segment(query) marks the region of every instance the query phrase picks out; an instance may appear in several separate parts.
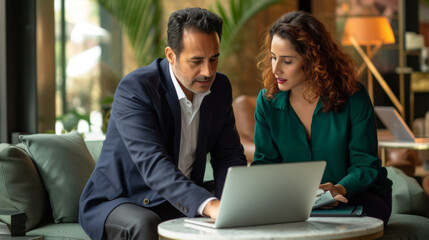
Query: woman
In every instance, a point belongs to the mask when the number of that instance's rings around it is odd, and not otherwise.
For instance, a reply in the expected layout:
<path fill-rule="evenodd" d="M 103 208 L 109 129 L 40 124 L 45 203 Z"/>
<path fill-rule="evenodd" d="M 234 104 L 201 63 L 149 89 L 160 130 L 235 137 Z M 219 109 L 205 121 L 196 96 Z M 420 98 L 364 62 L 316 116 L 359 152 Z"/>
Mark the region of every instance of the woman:
<path fill-rule="evenodd" d="M 289 12 L 275 22 L 267 35 L 258 66 L 262 73 L 264 87 L 257 99 L 255 135 L 255 151 L 253 164 L 326 160 L 327 164 L 320 188 L 331 193 L 339 201 L 330 206 L 345 205 L 362 205 L 365 214 L 381 219 L 386 225 L 391 213 L 391 188 L 392 182 L 388 179 L 386 170 L 382 167 L 378 154 L 375 117 L 372 104 L 364 87 L 357 82 L 354 63 L 350 57 L 342 52 L 320 21 L 306 12 Z"/>

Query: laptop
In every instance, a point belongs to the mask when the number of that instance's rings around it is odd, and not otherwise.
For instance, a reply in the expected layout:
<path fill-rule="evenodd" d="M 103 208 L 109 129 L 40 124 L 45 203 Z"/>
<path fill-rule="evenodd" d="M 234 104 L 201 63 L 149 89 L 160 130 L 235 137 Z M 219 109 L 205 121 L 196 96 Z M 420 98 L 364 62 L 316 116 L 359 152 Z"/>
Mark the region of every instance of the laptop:
<path fill-rule="evenodd" d="M 415 142 L 420 143 L 425 142 L 429 142 L 429 138 L 416 138 L 413 133 L 408 126 L 401 116 L 394 107 L 390 106 L 375 106 L 374 109 L 377 115 L 381 121 L 386 127 L 393 135 L 396 141 L 405 142 Z"/>
<path fill-rule="evenodd" d="M 310 215 L 326 165 L 326 161 L 313 161 L 311 162 L 285 163 L 260 165 L 248 167 L 242 166 L 230 167 L 227 174 L 221 200 L 217 219 L 205 218 L 186 218 L 184 222 L 212 228 L 221 228 L 238 227 L 269 224 L 292 222 L 306 221 Z"/>

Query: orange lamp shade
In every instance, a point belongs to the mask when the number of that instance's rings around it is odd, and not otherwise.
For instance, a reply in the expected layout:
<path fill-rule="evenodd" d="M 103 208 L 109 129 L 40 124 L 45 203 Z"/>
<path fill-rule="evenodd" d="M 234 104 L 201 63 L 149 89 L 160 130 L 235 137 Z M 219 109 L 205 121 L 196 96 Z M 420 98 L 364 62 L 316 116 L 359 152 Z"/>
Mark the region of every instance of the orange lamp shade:
<path fill-rule="evenodd" d="M 369 45 L 386 44 L 390 44 L 395 43 L 394 35 L 390 24 L 387 18 L 382 16 L 367 16 L 363 17 L 351 17 L 346 20 L 342 41 L 343 45 L 352 45 L 350 40 L 350 36 L 353 36 L 359 45 Z"/>

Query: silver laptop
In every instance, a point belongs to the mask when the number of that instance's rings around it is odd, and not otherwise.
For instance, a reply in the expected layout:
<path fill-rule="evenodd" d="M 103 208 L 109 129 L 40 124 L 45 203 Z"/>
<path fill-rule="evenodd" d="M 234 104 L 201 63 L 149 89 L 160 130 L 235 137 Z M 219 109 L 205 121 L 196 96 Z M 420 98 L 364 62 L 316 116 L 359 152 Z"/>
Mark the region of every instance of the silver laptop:
<path fill-rule="evenodd" d="M 209 218 L 186 218 L 184 222 L 214 228 L 222 228 L 293 222 L 303 221 L 307 220 L 310 215 L 326 165 L 326 161 L 315 161 L 311 162 L 288 163 L 259 165 L 248 167 L 231 167 L 228 171 L 223 191 L 218 214 L 216 221 Z"/>
<path fill-rule="evenodd" d="M 429 138 L 415 138 L 415 136 L 401 116 L 394 107 L 390 106 L 375 106 L 374 109 L 377 115 L 381 121 L 386 127 L 393 135 L 396 141 L 407 142 L 429 142 Z"/>

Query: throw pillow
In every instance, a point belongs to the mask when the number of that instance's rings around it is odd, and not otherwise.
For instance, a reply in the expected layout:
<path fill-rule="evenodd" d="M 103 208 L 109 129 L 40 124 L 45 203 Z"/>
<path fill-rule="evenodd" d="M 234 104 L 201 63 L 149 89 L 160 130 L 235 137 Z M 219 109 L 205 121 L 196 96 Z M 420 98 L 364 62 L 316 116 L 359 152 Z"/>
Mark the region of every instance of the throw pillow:
<path fill-rule="evenodd" d="M 86 183 L 94 168 L 95 163 L 90 154 L 81 135 L 77 132 L 60 135 L 48 134 L 20 135 L 20 139 L 26 146 L 29 153 L 38 169 L 49 196 L 49 200 L 51 205 L 53 218 L 56 223 L 65 222 L 78 222 L 78 217 L 79 199 L 82 191 Z"/>
<path fill-rule="evenodd" d="M 26 213 L 26 231 L 30 230 L 36 226 L 43 218 L 48 208 L 48 201 L 47 194 L 34 163 L 24 150 L 10 144 L 2 143 L 0 147 L 0 208 L 20 211 Z M 0 217 L 0 220 L 11 225 L 9 217 Z"/>
<path fill-rule="evenodd" d="M 423 190 L 417 181 L 413 178 L 408 176 L 401 170 L 392 166 L 388 166 L 386 169 L 388 173 L 388 178 L 392 180 L 393 184 L 392 189 L 392 213 L 409 214 L 413 214 L 425 216 L 426 212 L 426 200 L 425 195 Z"/>

